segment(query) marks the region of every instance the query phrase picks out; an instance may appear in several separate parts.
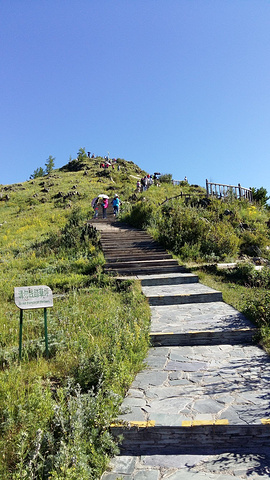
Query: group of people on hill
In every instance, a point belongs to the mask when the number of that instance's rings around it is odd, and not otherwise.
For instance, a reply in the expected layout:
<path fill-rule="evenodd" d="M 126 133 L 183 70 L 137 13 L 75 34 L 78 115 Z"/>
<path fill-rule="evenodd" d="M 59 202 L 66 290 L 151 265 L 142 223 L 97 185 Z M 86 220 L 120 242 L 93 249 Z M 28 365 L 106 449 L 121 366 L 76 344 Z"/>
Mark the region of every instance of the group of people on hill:
<path fill-rule="evenodd" d="M 140 192 L 145 191 L 152 185 L 153 185 L 157 177 L 154 175 L 150 175 L 148 174 L 144 176 L 146 177 L 142 177 L 140 181 L 139 179 L 137 182 L 137 191 Z"/>
<path fill-rule="evenodd" d="M 107 168 L 111 167 L 114 171 L 116 165 L 116 163 L 117 165 L 117 169 L 119 172 L 120 168 L 120 165 L 118 164 L 117 163 L 117 160 L 115 158 L 111 160 L 110 161 L 108 157 L 105 157 L 105 161 L 100 163 L 100 168 Z"/>
<path fill-rule="evenodd" d="M 100 201 L 101 199 L 101 203 L 103 219 L 107 219 L 107 209 L 109 205 L 109 198 L 107 195 L 103 195 L 93 199 L 92 204 L 92 206 L 94 210 L 94 217 L 92 218 L 98 218 L 98 216 Z M 115 194 L 113 199 L 111 202 L 111 204 L 113 208 L 113 213 L 114 217 L 118 217 L 120 209 L 121 202 L 119 198 L 118 194 Z"/>

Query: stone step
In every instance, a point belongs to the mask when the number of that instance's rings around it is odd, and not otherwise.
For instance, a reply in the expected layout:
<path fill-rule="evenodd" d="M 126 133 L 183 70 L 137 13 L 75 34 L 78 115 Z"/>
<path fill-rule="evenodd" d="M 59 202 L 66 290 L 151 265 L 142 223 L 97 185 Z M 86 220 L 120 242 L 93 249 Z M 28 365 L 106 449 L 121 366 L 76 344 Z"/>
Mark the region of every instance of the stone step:
<path fill-rule="evenodd" d="M 156 241 L 149 234 L 134 230 L 130 230 L 132 231 L 120 231 L 109 233 L 104 232 L 102 235 L 104 241 L 111 242 L 120 239 L 132 240 L 135 239 L 140 239 L 143 241 L 151 240 L 152 241 Z"/>
<path fill-rule="evenodd" d="M 226 452 L 222 449 L 207 448 L 203 447 L 203 450 L 197 449 L 189 454 L 184 452 L 173 455 L 168 453 L 164 455 L 161 451 L 156 455 L 137 456 L 133 454 L 115 457 L 111 460 L 107 470 L 102 476 L 101 480 L 131 479 L 142 480 L 157 480 L 161 479 L 176 480 L 269 480 L 270 451 L 266 448 L 259 448 L 251 450 L 247 448 L 241 451 L 237 447 Z"/>
<path fill-rule="evenodd" d="M 101 237 L 101 244 L 103 248 L 115 248 L 120 250 L 123 249 L 123 245 L 127 246 L 129 248 L 135 248 L 139 249 L 146 248 L 155 248 L 159 250 L 166 251 L 163 247 L 158 244 L 157 242 L 149 240 L 133 239 L 122 239 L 120 238 L 115 241 L 110 242 L 106 241 L 104 241 Z"/>
<path fill-rule="evenodd" d="M 189 345 L 231 344 L 245 344 L 252 343 L 257 332 L 257 330 L 251 322 L 242 314 L 229 305 L 223 302 L 211 302 L 207 303 L 200 303 L 163 306 L 151 306 L 151 327 L 150 338 L 152 346 Z"/>
<path fill-rule="evenodd" d="M 109 267 L 112 268 L 116 267 L 117 269 L 122 267 L 125 268 L 136 268 L 138 269 L 146 267 L 151 267 L 151 266 L 155 267 L 178 266 L 178 262 L 176 260 L 172 259 L 160 259 L 156 260 L 140 260 L 128 261 L 110 262 Z"/>
<path fill-rule="evenodd" d="M 139 254 L 144 258 L 144 256 L 149 254 L 150 253 L 168 253 L 163 248 L 155 247 L 157 246 L 147 245 L 145 246 L 140 248 L 140 247 L 129 245 L 125 245 L 123 249 L 123 245 L 117 246 L 106 247 L 102 244 L 102 249 L 105 255 L 107 254 L 114 253 L 119 255 L 124 253 L 123 252 L 131 253 L 130 252 L 134 253 Z"/>
<path fill-rule="evenodd" d="M 121 455 L 136 455 L 140 456 L 161 455 L 193 454 L 199 450 L 201 454 L 205 452 L 213 453 L 213 450 L 227 452 L 258 449 L 264 449 L 268 450 L 270 447 L 270 424 L 232 425 L 228 425 L 218 422 L 211 424 L 205 424 L 202 422 L 195 422 L 193 425 L 191 420 L 190 425 L 186 427 L 170 426 L 151 426 L 151 424 L 147 424 L 136 422 L 127 428 L 112 426 L 110 431 L 115 438 L 123 437 L 120 447 Z M 184 480 L 187 477 L 178 477 Z"/>
<path fill-rule="evenodd" d="M 123 250 L 123 246 L 130 248 L 136 248 L 140 249 L 147 248 L 157 248 L 157 249 L 165 251 L 165 249 L 163 248 L 154 241 L 148 240 L 150 241 L 137 240 L 131 239 L 133 240 L 121 239 L 121 238 L 114 242 L 103 241 L 101 237 L 101 242 L 102 248 L 118 248 L 119 250 Z"/>
<path fill-rule="evenodd" d="M 135 262 L 137 263 L 142 257 L 142 253 L 134 253 L 133 251 L 128 254 L 127 252 L 125 255 L 116 253 L 113 255 L 112 253 L 108 254 L 104 252 L 106 260 L 107 263 L 120 262 Z M 145 257 L 146 261 L 153 260 L 157 260 L 172 259 L 171 255 L 164 253 L 158 252 L 160 253 L 155 253 L 149 252 Z"/>
<path fill-rule="evenodd" d="M 193 274 L 186 271 L 185 273 L 173 274 L 150 275 L 146 276 L 139 275 L 137 278 L 140 280 L 142 286 L 153 286 L 170 285 L 174 285 L 190 283 L 198 283 L 198 276 Z"/>
<path fill-rule="evenodd" d="M 172 285 L 146 286 L 142 286 L 142 290 L 144 294 L 148 299 L 150 306 L 167 305 L 188 304 L 192 303 L 211 302 L 222 301 L 222 293 L 199 283 L 192 284 Z"/>
<path fill-rule="evenodd" d="M 119 221 L 118 223 L 118 228 L 113 230 L 112 235 L 127 235 L 138 234 L 138 235 L 147 237 L 152 238 L 152 237 L 150 234 L 143 230 L 135 228 L 136 227 L 124 226 Z M 104 231 L 104 237 L 108 237 L 110 236 L 108 232 L 106 231 Z"/>
<path fill-rule="evenodd" d="M 114 238 L 121 238 L 119 237 L 126 238 L 133 238 L 135 237 L 145 239 L 153 239 L 153 237 L 147 233 L 139 230 L 133 229 L 127 229 L 115 228 L 109 232 L 104 230 L 103 235 L 104 239 L 110 240 Z"/>
<path fill-rule="evenodd" d="M 88 224 L 90 224 L 95 227 L 98 224 L 113 224 L 115 221 L 115 217 L 112 215 L 108 215 L 107 213 L 107 218 L 104 219 L 102 216 L 102 211 L 97 218 L 93 218 L 93 219 L 87 221 Z"/>
<path fill-rule="evenodd" d="M 152 454 L 164 452 L 194 451 L 205 446 L 225 449 L 234 447 L 257 447 L 270 446 L 270 358 L 264 351 L 256 346 L 224 345 L 199 346 L 166 347 L 151 348 L 146 361 L 147 367 L 136 376 L 122 404 L 123 412 L 111 428 L 114 435 L 123 434 L 122 454 Z"/>
<path fill-rule="evenodd" d="M 169 273 L 179 273 L 185 271 L 184 267 L 178 265 L 172 266 L 155 266 L 148 264 L 139 268 L 135 267 L 136 266 L 127 268 L 122 266 L 114 266 L 112 269 L 108 264 L 104 266 L 104 271 L 109 273 L 113 273 L 128 276 L 137 276 L 142 274 L 147 275 L 159 274 L 164 273 L 164 274 Z"/>
<path fill-rule="evenodd" d="M 230 331 L 222 332 L 224 331 L 206 331 L 206 330 L 195 332 L 181 333 L 167 332 L 169 333 L 162 332 L 150 333 L 150 341 L 151 345 L 156 347 L 161 346 L 181 346 L 192 345 L 190 346 L 199 345 L 219 345 L 228 344 L 232 345 L 247 344 L 251 344 L 254 342 L 254 338 L 258 330 L 255 328 L 237 329 Z"/>

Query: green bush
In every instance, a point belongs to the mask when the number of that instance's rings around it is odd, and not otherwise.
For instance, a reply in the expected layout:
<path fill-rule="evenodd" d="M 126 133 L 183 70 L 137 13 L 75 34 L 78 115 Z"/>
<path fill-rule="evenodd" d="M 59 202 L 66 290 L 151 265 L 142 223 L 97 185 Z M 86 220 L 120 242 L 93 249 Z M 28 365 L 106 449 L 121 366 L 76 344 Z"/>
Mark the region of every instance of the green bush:
<path fill-rule="evenodd" d="M 234 281 L 236 283 L 250 287 L 263 288 L 269 288 L 270 284 L 270 267 L 265 267 L 260 270 L 256 270 L 254 264 L 246 262 L 240 262 L 236 268 L 230 270 L 226 270 L 221 273 L 221 275 L 225 276 L 226 280 Z"/>
<path fill-rule="evenodd" d="M 129 220 L 127 221 L 133 226 L 138 227 L 136 228 L 146 229 L 151 223 L 155 215 L 155 207 L 154 203 L 148 200 L 144 201 L 145 200 L 140 200 L 132 209 L 129 215 L 122 218 L 125 220 Z"/>
<path fill-rule="evenodd" d="M 249 256 L 260 256 L 263 254 L 264 250 L 267 245 L 269 241 L 269 240 L 263 232 L 257 231 L 244 231 L 240 236 L 240 252 L 241 254 L 245 254 Z"/>
<path fill-rule="evenodd" d="M 205 259 L 212 261 L 217 260 L 236 255 L 238 251 L 239 240 L 232 226 L 226 222 L 217 224 L 207 217 L 209 216 L 204 210 L 188 206 L 183 206 L 179 205 L 174 207 L 167 205 L 163 207 L 163 214 L 161 219 L 158 223 L 159 235 L 159 239 L 164 245 L 175 253 L 184 258 L 190 258 L 194 260 Z"/>
<path fill-rule="evenodd" d="M 258 299 L 253 299 L 247 302 L 244 312 L 248 317 L 252 319 L 255 324 L 259 326 L 266 326 L 270 327 L 270 293 L 267 292 L 260 295 Z"/>
<path fill-rule="evenodd" d="M 158 177 L 158 181 L 161 183 L 167 183 L 171 184 L 172 182 L 172 174 L 166 173 L 167 174 L 163 174 Z"/>
<path fill-rule="evenodd" d="M 206 233 L 204 238 L 201 239 L 201 248 L 202 256 L 206 258 L 209 256 L 215 256 L 217 260 L 224 259 L 229 256 L 233 257 L 237 255 L 240 241 L 234 231 L 233 227 L 228 223 L 221 223 L 211 225 Z"/>

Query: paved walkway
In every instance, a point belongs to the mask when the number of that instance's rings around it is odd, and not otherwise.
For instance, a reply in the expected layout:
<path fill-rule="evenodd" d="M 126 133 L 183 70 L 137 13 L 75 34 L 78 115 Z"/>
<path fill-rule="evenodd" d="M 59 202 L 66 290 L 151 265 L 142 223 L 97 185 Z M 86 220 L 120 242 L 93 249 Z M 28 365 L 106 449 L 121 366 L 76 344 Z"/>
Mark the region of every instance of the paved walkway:
<path fill-rule="evenodd" d="M 172 480 L 266 480 L 270 478 L 270 454 L 264 450 L 260 450 L 260 452 L 228 452 L 220 453 L 212 451 L 207 454 L 202 454 L 196 449 L 195 454 L 185 455 L 163 455 L 137 456 L 123 456 L 115 457 L 111 463 L 111 471 L 104 474 L 102 480 L 114 480 L 118 479 L 129 480 L 162 480 L 160 479 Z"/>
<path fill-rule="evenodd" d="M 163 478 L 174 480 L 206 480 L 265 479 L 270 477 L 270 359 L 264 351 L 252 343 L 255 327 L 241 314 L 223 302 L 221 294 L 200 284 L 196 276 L 187 272 L 173 272 L 165 274 L 155 266 L 154 274 L 134 276 L 141 281 L 143 292 L 148 299 L 152 313 L 151 338 L 153 347 L 149 351 L 144 370 L 137 375 L 128 392 L 122 406 L 122 413 L 111 428 L 115 436 L 122 434 L 121 454 L 112 460 L 109 471 L 103 474 L 102 480 L 115 480 L 119 478 L 134 480 L 159 480 Z M 129 273 L 127 268 L 120 270 Z"/>

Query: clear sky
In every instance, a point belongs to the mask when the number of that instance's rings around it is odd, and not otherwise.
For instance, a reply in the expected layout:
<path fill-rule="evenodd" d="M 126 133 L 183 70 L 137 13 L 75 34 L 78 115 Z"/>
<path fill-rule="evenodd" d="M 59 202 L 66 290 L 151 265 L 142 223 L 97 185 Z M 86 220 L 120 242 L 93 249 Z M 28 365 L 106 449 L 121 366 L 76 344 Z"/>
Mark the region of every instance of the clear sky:
<path fill-rule="evenodd" d="M 76 156 L 80 146 L 98 155 L 124 158 L 133 161 L 148 172 L 172 173 L 174 179 L 182 180 L 186 174 L 190 183 L 205 185 L 205 179 L 219 183 L 267 188 L 270 193 L 269 157 L 270 151 L 270 0 L 0 0 L 0 95 L 0 139 L 1 185 L 26 181 L 37 167 L 43 167 L 50 154 L 55 158 L 55 167 L 60 167 Z"/>

